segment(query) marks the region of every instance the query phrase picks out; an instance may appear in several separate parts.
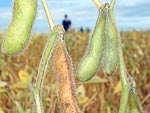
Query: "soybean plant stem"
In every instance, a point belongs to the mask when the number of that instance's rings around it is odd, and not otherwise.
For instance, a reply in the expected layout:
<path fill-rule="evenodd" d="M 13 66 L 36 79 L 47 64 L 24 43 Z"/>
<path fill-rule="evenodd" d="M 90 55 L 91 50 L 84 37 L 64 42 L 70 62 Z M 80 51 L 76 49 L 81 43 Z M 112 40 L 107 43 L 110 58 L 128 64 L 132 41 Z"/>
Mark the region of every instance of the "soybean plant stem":
<path fill-rule="evenodd" d="M 104 6 L 103 5 L 99 0 L 92 0 L 96 5 L 99 9 L 103 9 Z"/>
<path fill-rule="evenodd" d="M 54 24 L 51 14 L 49 10 L 48 5 L 46 1 L 47 0 L 41 0 L 45 11 L 48 22 L 50 29 L 51 30 L 53 30 Z"/>
<path fill-rule="evenodd" d="M 123 52 L 122 51 L 121 38 L 117 28 L 116 27 L 116 32 L 118 32 L 118 50 L 119 62 L 120 76 L 122 87 L 122 92 L 120 104 L 119 113 L 126 113 L 127 106 L 128 102 L 129 93 L 131 88 L 131 84 L 130 84 L 127 76 L 127 72 L 124 60 Z M 114 7 L 116 0 L 111 0 L 110 6 L 112 13 L 113 14 L 114 12 Z M 114 18 L 114 25 L 116 25 L 115 23 L 115 19 L 114 15 L 111 16 Z"/>
<path fill-rule="evenodd" d="M 119 53 L 119 63 L 120 73 L 120 77 L 122 85 L 122 92 L 120 104 L 119 113 L 126 113 L 127 106 L 129 94 L 129 92 L 131 88 L 131 87 L 128 81 L 126 67 L 125 68 L 124 58 L 121 45 L 121 40 L 119 35 L 119 49 L 118 47 L 119 51 L 118 49 Z"/>
<path fill-rule="evenodd" d="M 49 40 L 48 41 L 46 45 L 43 53 L 42 56 L 39 67 L 38 71 L 38 75 L 37 80 L 35 86 L 35 88 L 33 90 L 33 95 L 35 102 L 36 112 L 39 113 L 43 113 L 44 111 L 43 112 L 43 107 L 41 97 L 42 87 L 43 83 L 47 68 L 49 57 L 50 59 L 50 53 L 53 46 L 54 45 L 49 42 L 54 40 L 47 39 Z M 46 15 L 49 25 L 51 32 L 53 29 L 54 25 L 52 17 L 48 8 L 48 6 L 46 0 L 42 0 L 42 2 Z M 52 39 L 52 37 L 50 38 Z"/>
<path fill-rule="evenodd" d="M 116 2 L 116 0 L 111 0 L 111 1 L 110 5 L 113 10 Z"/>

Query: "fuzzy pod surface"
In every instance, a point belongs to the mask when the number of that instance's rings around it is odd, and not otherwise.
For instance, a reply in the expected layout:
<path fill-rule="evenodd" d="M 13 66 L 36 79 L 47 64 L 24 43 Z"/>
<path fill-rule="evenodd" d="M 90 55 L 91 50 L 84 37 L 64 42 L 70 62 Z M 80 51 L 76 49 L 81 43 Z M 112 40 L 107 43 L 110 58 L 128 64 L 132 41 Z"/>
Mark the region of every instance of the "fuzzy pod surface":
<path fill-rule="evenodd" d="M 63 40 L 58 40 L 56 47 L 54 56 L 54 60 L 56 71 L 57 78 L 59 89 L 59 99 L 64 112 L 65 113 L 81 113 L 78 107 L 77 103 L 77 99 L 75 93 L 75 84 L 73 72 L 72 68 L 71 59 L 68 54 L 66 48 L 65 44 Z"/>
<path fill-rule="evenodd" d="M 3 52 L 9 55 L 14 55 L 19 53 L 22 52 L 27 45 L 29 40 L 33 24 L 36 16 L 37 10 L 37 0 L 14 0 L 13 15 L 12 21 L 11 22 L 5 34 L 5 36 L 3 40 L 2 49 Z"/>
<path fill-rule="evenodd" d="M 118 42 L 119 44 L 118 33 L 116 23 L 115 21 L 113 8 L 110 7 L 109 4 L 105 4 L 106 7 L 108 7 L 108 12 L 106 14 L 105 32 L 105 40 L 103 56 L 102 60 L 103 70 L 106 75 L 111 75 L 115 72 L 118 62 Z"/>
<path fill-rule="evenodd" d="M 137 94 L 133 91 L 133 89 L 129 92 L 129 96 L 127 109 L 126 113 L 143 113 L 143 111 L 140 105 L 141 105 L 138 98 Z"/>
<path fill-rule="evenodd" d="M 104 47 L 104 40 L 105 32 L 104 34 L 105 26 L 106 16 L 107 10 L 105 7 L 104 9 L 100 11 L 98 17 L 94 31 L 90 40 L 89 46 L 86 51 L 87 51 L 87 53 L 81 60 L 77 70 L 77 77 L 79 81 L 84 82 L 92 78 L 96 73 L 98 69 L 100 64 L 100 60 L 101 60 Z"/>

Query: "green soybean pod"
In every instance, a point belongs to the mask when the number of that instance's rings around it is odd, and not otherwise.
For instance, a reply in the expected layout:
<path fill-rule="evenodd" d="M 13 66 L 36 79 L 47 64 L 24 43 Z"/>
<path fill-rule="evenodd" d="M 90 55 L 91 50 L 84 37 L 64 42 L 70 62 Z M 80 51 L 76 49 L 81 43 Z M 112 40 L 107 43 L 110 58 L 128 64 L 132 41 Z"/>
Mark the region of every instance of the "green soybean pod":
<path fill-rule="evenodd" d="M 13 55 L 18 54 L 18 53 L 23 51 L 27 44 L 29 40 L 30 35 L 33 23 L 35 19 L 37 10 L 37 0 L 15 0 L 14 2 L 13 13 L 13 17 L 12 21 L 9 26 L 5 34 L 5 36 L 3 40 L 2 49 L 3 52 L 9 55 Z"/>
<path fill-rule="evenodd" d="M 99 67 L 101 58 L 102 56 L 103 51 L 104 35 L 104 31 L 106 16 L 107 9 L 104 8 L 99 14 L 96 24 L 95 28 L 93 33 L 89 44 L 89 49 L 88 47 L 87 52 L 86 54 L 81 61 L 78 67 L 77 72 L 77 79 L 78 77 L 79 81 L 82 81 L 83 82 L 88 80 L 92 78 L 96 73 Z"/>
<path fill-rule="evenodd" d="M 132 88 L 130 92 L 129 93 L 128 104 L 126 113 L 143 113 L 143 108 L 142 110 L 141 104 L 137 95 L 135 91 L 133 91 L 137 89 L 136 88 Z"/>
<path fill-rule="evenodd" d="M 114 10 L 110 8 L 109 4 L 106 4 L 109 9 L 108 13 L 106 15 L 105 33 L 105 48 L 103 56 L 103 70 L 106 75 L 112 75 L 115 71 L 117 67 L 118 61 L 118 34 L 117 29 L 114 18 L 113 14 L 115 12 L 111 10 Z"/>

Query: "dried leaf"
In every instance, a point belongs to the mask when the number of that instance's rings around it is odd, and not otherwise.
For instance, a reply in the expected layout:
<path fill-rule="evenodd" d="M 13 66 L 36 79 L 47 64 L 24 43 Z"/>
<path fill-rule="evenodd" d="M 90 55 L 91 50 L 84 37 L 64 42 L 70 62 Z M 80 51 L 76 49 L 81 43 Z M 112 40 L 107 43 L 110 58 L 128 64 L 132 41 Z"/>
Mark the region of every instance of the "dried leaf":
<path fill-rule="evenodd" d="M 17 109 L 19 113 L 25 113 L 21 105 L 20 106 L 20 102 L 19 104 L 16 100 L 15 103 Z"/>
<path fill-rule="evenodd" d="M 0 107 L 0 113 L 4 113 L 3 109 Z"/>
<path fill-rule="evenodd" d="M 108 82 L 109 81 L 103 78 L 101 78 L 97 75 L 96 74 L 93 78 L 86 82 L 84 83 L 87 84 L 100 84 Z"/>
<path fill-rule="evenodd" d="M 13 84 L 11 88 L 14 89 L 25 89 L 29 87 L 29 84 L 28 84 L 24 82 L 20 81 L 18 82 L 14 84 Z"/>
<path fill-rule="evenodd" d="M 78 101 L 79 105 L 83 105 L 87 103 L 89 100 L 89 98 L 87 97 L 83 97 L 85 98 L 79 98 Z"/>
<path fill-rule="evenodd" d="M 0 89 L 0 94 L 3 93 L 7 92 L 9 90 L 5 89 Z M 0 111 L 0 113 L 1 113 L 1 112 Z"/>
<path fill-rule="evenodd" d="M 0 88 L 3 87 L 7 86 L 7 82 L 1 81 L 0 82 Z"/>
<path fill-rule="evenodd" d="M 114 94 L 121 92 L 122 89 L 121 82 L 120 80 L 116 85 L 114 90 Z"/>
<path fill-rule="evenodd" d="M 20 70 L 18 74 L 19 76 L 20 81 L 24 82 L 25 83 L 29 82 L 31 79 L 30 75 L 28 74 L 29 73 L 24 70 Z"/>
<path fill-rule="evenodd" d="M 79 85 L 81 86 L 78 86 L 77 91 L 77 96 L 80 97 L 84 98 L 85 96 L 85 89 L 83 85 Z"/>
<path fill-rule="evenodd" d="M 11 88 L 16 89 L 23 89 L 28 88 L 31 81 L 31 76 L 28 74 L 29 73 L 24 70 L 20 70 L 18 74 L 19 78 L 20 81 L 19 81 L 11 86 L 13 87 Z"/>

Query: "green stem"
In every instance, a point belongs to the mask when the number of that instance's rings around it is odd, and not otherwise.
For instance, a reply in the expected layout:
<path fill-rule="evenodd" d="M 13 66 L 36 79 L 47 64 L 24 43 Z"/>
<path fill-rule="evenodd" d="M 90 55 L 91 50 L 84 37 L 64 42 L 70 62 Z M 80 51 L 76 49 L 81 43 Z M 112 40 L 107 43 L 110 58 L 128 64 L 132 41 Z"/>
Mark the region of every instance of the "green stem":
<path fill-rule="evenodd" d="M 103 5 L 99 0 L 92 0 L 99 9 L 103 9 L 104 6 Z"/>
<path fill-rule="evenodd" d="M 129 109 L 131 113 L 133 112 L 136 113 L 143 113 L 143 109 L 139 100 L 136 89 L 136 84 L 133 77 L 129 76 L 128 78 L 129 78 L 130 83 L 132 87 L 129 94 L 128 108 L 128 111 Z"/>
<path fill-rule="evenodd" d="M 124 56 L 123 57 L 122 46 L 120 42 L 120 46 L 119 46 L 119 67 L 120 67 L 120 77 L 121 77 L 121 80 L 123 84 L 122 85 L 123 85 L 123 87 L 126 86 L 128 84 L 127 71 L 126 71 L 125 63 L 124 63 Z M 121 41 L 120 41 L 121 42 Z"/>
<path fill-rule="evenodd" d="M 116 0 L 111 0 L 110 6 L 112 10 L 113 9 L 114 11 L 114 5 L 115 7 Z"/>
<path fill-rule="evenodd" d="M 119 35 L 119 45 L 118 50 L 119 48 L 118 52 L 119 50 L 119 63 L 120 73 L 120 77 L 122 85 L 122 92 L 120 104 L 119 113 L 126 113 L 127 106 L 129 94 L 131 87 L 129 83 L 128 82 L 127 73 L 124 61 L 124 58 L 121 45 L 121 40 Z"/>
<path fill-rule="evenodd" d="M 49 10 L 48 7 L 46 0 L 42 0 L 42 5 L 43 3 L 44 10 L 46 14 L 46 15 L 49 25 L 51 31 L 50 38 L 49 37 L 47 42 L 43 53 L 42 56 L 38 70 L 38 74 L 36 82 L 35 87 L 32 91 L 33 91 L 33 96 L 35 101 L 35 105 L 36 109 L 35 107 L 37 113 L 43 113 L 43 108 L 41 99 L 41 95 L 43 83 L 47 69 L 48 62 L 51 55 L 51 52 L 54 45 L 56 39 L 58 35 L 58 31 L 54 30 L 53 31 L 54 25 L 53 20 Z"/>
<path fill-rule="evenodd" d="M 59 31 L 58 31 L 54 29 L 51 33 L 46 44 L 44 51 L 42 55 L 42 56 L 38 70 L 38 73 L 36 83 L 34 91 L 33 89 L 33 94 L 35 101 L 36 111 L 39 113 L 43 113 L 42 104 L 41 98 L 42 90 L 43 82 L 46 74 L 48 63 L 49 60 L 52 54 L 51 55 L 52 51 L 52 50 L 54 46 L 56 41 L 59 34 Z"/>
<path fill-rule="evenodd" d="M 122 51 L 121 38 L 117 28 L 116 26 L 116 32 L 118 32 L 118 48 L 119 60 L 120 76 L 122 87 L 122 93 L 120 103 L 119 113 L 126 113 L 127 106 L 128 102 L 129 93 L 131 88 L 131 85 L 128 81 L 127 73 L 125 65 L 123 53 Z M 114 7 L 116 0 L 112 0 L 110 4 L 110 5 L 111 11 L 110 9 L 112 16 L 113 21 L 114 19 L 114 25 L 116 25 L 115 22 L 114 11 Z"/>
<path fill-rule="evenodd" d="M 47 0 L 41 0 L 45 11 L 48 22 L 50 29 L 51 30 L 53 30 L 54 24 L 51 14 L 49 10 L 48 5 L 46 1 Z"/>
<path fill-rule="evenodd" d="M 128 101 L 130 88 L 127 86 L 128 87 L 124 87 L 122 90 L 122 92 L 120 104 L 119 113 L 126 113 Z"/>

